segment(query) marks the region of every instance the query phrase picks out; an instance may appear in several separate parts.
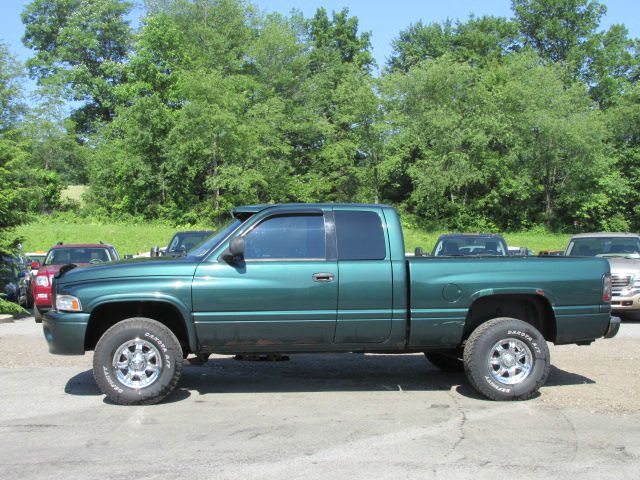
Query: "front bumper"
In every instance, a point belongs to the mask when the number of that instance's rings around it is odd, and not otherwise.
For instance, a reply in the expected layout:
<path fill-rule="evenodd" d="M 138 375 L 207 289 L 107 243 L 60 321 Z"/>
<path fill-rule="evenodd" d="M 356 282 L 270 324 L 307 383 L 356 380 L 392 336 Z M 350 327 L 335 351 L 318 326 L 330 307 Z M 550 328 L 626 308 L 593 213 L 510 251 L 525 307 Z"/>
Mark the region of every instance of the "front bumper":
<path fill-rule="evenodd" d="M 51 310 L 44 315 L 43 320 L 43 331 L 49 347 L 49 352 L 53 354 L 68 355 L 81 355 L 85 353 L 84 346 L 85 335 L 90 315 L 89 313 L 80 313 L 60 312 Z"/>
<path fill-rule="evenodd" d="M 620 317 L 612 316 L 610 320 L 608 328 L 606 332 L 605 333 L 604 338 L 607 339 L 612 338 L 616 336 L 619 330 L 621 324 L 621 320 Z"/>
<path fill-rule="evenodd" d="M 640 294 L 629 296 L 613 296 L 611 303 L 612 311 L 631 311 L 640 310 Z"/>

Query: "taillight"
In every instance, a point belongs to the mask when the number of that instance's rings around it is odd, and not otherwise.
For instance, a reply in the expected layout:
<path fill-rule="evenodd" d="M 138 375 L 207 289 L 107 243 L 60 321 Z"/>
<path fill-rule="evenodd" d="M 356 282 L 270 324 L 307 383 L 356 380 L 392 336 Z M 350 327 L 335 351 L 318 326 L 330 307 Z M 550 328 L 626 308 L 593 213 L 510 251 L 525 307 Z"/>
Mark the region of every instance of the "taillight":
<path fill-rule="evenodd" d="M 611 275 L 606 273 L 603 277 L 603 288 L 602 301 L 607 303 L 611 301 L 612 295 L 612 286 Z"/>

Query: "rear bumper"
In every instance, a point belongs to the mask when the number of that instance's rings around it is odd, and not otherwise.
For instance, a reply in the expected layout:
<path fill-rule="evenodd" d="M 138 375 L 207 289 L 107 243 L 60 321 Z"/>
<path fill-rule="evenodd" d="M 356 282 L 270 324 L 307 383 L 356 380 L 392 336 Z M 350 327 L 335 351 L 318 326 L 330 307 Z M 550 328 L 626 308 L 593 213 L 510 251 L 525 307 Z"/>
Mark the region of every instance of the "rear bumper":
<path fill-rule="evenodd" d="M 89 313 L 70 313 L 66 312 L 48 311 L 43 318 L 43 332 L 49 347 L 49 352 L 53 354 L 68 355 L 80 355 L 84 354 L 84 343 L 85 335 L 90 315 Z"/>
<path fill-rule="evenodd" d="M 621 324 L 621 320 L 619 317 L 613 316 L 612 316 L 610 320 L 608 329 L 605 333 L 604 338 L 607 339 L 612 338 L 616 336 L 619 330 Z"/>

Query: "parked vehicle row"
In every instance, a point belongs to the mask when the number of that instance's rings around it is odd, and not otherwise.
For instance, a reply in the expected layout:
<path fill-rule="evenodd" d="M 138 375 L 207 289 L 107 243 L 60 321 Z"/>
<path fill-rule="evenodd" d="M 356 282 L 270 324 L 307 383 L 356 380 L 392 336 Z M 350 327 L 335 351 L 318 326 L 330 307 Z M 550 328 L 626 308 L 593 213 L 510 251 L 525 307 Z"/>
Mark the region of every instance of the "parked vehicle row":
<path fill-rule="evenodd" d="M 120 256 L 115 247 L 102 242 L 94 244 L 64 244 L 60 242 L 45 253 L 41 251 L 24 254 L 19 252 L 14 255 L 6 255 L 0 256 L 0 298 L 17 303 L 27 309 L 34 308 L 34 315 L 37 323 L 42 321 L 42 315 L 52 308 L 52 296 L 51 292 L 54 275 L 64 267 L 71 264 L 82 267 L 107 263 L 119 260 Z M 174 235 L 165 249 L 155 249 L 156 254 L 150 256 L 178 256 L 183 255 L 215 232 L 209 230 L 185 231 L 178 232 Z M 134 257 L 130 255 L 125 258 Z"/>
<path fill-rule="evenodd" d="M 40 251 L 12 256 L 4 255 L 0 260 L 0 298 L 15 302 L 28 309 L 35 306 L 34 313 L 37 321 L 41 320 L 42 314 L 51 308 L 51 278 L 64 264 L 71 263 L 82 266 L 114 261 L 120 258 L 114 246 L 100 244 L 80 244 L 56 245 L 47 253 Z M 611 266 L 613 289 L 612 309 L 617 314 L 640 312 L 640 235 L 628 233 L 587 233 L 572 236 L 566 250 L 541 250 L 537 256 L 595 256 L 607 258 Z M 534 252 L 526 247 L 508 246 L 502 235 L 489 233 L 462 233 L 441 235 L 429 254 L 434 257 L 453 256 L 535 256 Z M 150 256 L 176 257 L 182 256 L 214 234 L 213 230 L 177 231 L 164 249 L 153 248 Z M 415 256 L 424 256 L 422 248 L 417 248 Z M 38 275 L 40 266 L 45 267 L 41 275 Z"/>
<path fill-rule="evenodd" d="M 78 266 L 96 265 L 115 261 L 121 258 L 113 246 L 102 243 L 94 244 L 64 244 L 60 242 L 49 250 L 38 269 L 33 281 L 34 311 L 36 322 L 41 322 L 43 314 L 50 310 L 52 306 L 52 280 L 55 274 L 66 265 L 72 264 Z"/>
<path fill-rule="evenodd" d="M 13 255 L 0 254 L 0 298 L 17 303 L 26 308 L 31 308 L 33 304 L 33 299 L 31 283 L 30 264 L 30 259 L 20 252 Z"/>

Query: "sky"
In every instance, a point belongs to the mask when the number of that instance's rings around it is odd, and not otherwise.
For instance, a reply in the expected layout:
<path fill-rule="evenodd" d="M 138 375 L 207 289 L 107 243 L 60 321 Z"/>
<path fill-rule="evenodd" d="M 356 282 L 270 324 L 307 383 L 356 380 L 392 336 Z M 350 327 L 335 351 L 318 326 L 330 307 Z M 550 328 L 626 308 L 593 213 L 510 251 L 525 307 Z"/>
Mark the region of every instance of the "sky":
<path fill-rule="evenodd" d="M 449 19 L 466 20 L 471 13 L 476 16 L 489 15 L 512 17 L 510 0 L 341 0 L 250 0 L 264 12 L 277 12 L 288 14 L 293 9 L 300 9 L 306 17 L 312 17 L 318 7 L 323 7 L 330 13 L 347 7 L 351 15 L 358 17 L 360 30 L 372 32 L 372 40 L 373 54 L 380 68 L 384 66 L 391 53 L 391 43 L 401 30 L 421 19 L 424 23 L 439 22 Z M 30 56 L 30 51 L 22 45 L 21 40 L 24 30 L 19 14 L 30 0 L 0 0 L 0 40 L 8 44 L 11 52 L 22 62 Z M 640 38 L 640 2 L 636 0 L 601 0 L 607 7 L 607 14 L 601 22 L 601 29 L 615 23 L 624 23 L 628 29 L 631 37 Z M 139 6 L 133 13 L 134 19 L 141 13 Z"/>

